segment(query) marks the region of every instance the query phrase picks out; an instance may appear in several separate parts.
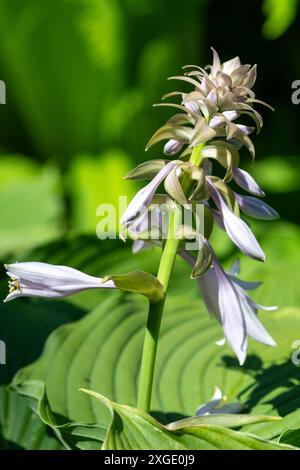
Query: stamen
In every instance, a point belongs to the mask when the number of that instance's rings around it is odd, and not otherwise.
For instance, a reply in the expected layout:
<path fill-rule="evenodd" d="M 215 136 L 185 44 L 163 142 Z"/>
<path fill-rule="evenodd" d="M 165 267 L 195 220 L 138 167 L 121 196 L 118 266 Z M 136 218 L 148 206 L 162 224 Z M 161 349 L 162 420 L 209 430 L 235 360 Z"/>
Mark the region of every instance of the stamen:
<path fill-rule="evenodd" d="M 21 287 L 19 279 L 14 278 L 10 278 L 12 279 L 8 282 L 9 288 L 9 293 L 11 293 L 15 291 L 21 291 Z"/>

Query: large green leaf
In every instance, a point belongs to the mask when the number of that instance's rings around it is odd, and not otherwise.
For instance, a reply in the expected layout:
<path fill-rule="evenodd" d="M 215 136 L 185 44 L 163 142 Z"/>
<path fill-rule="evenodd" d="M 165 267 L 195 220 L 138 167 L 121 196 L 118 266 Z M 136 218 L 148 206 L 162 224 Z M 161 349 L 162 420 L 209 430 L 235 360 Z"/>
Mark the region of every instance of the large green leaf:
<path fill-rule="evenodd" d="M 300 428 L 295 428 L 297 429 L 291 429 L 286 431 L 282 434 L 280 438 L 280 442 L 292 445 L 299 448 L 300 446 Z"/>
<path fill-rule="evenodd" d="M 34 410 L 44 424 L 50 427 L 61 443 L 69 450 L 74 450 L 78 449 L 83 450 L 95 450 L 99 449 L 105 437 L 106 432 L 106 428 L 96 425 L 83 425 L 79 423 L 69 423 L 60 416 L 54 414 L 50 407 L 45 389 L 45 383 L 35 380 L 22 384 L 17 390 L 20 395 L 26 398 L 30 408 Z"/>
<path fill-rule="evenodd" d="M 193 422 L 188 427 L 186 424 L 182 427 L 178 424 L 176 429 L 171 430 L 167 426 L 163 426 L 157 421 L 143 411 L 127 406 L 117 404 L 94 392 L 87 390 L 82 390 L 96 398 L 110 410 L 111 416 L 111 421 L 102 448 L 105 450 L 142 450 L 146 449 L 151 450 L 215 450 L 219 449 L 226 450 L 289 450 L 293 448 L 285 445 L 272 442 L 268 442 L 253 435 L 248 434 L 235 431 L 218 424 L 219 417 L 210 416 L 206 417 L 194 418 Z M 255 418 L 259 421 L 265 418 Z"/>
<path fill-rule="evenodd" d="M 287 416 L 281 423 L 270 423 L 247 426 L 253 433 L 269 438 L 275 438 L 299 420 L 299 390 L 300 384 L 298 368 L 291 362 L 292 344 L 297 337 L 300 311 L 296 308 L 285 308 L 277 312 L 261 313 L 260 318 L 279 345 L 272 349 L 250 340 L 249 356 L 245 365 L 241 368 L 229 349 L 216 346 L 214 342 L 222 337 L 222 331 L 216 321 L 208 317 L 197 292 L 195 281 L 190 280 L 190 268 L 178 260 L 166 305 L 158 353 L 152 407 L 152 415 L 163 423 L 193 415 L 198 405 L 209 400 L 215 385 L 220 387 L 229 400 L 240 401 L 253 413 Z M 91 423 L 107 426 L 110 417 L 104 407 L 93 402 L 78 391 L 80 387 L 92 389 L 120 403 L 136 406 L 136 391 L 147 306 L 146 301 L 134 295 L 102 291 L 82 294 L 69 299 L 74 304 L 92 308 L 91 312 L 79 321 L 56 330 L 49 338 L 43 354 L 37 362 L 19 372 L 13 382 L 17 387 L 28 380 L 45 380 L 49 402 L 53 411 L 74 422 Z M 68 264 L 92 274 L 102 275 L 108 271 L 124 272 L 139 268 L 155 272 L 158 259 L 159 251 L 129 256 L 130 247 L 113 240 L 100 242 L 88 237 L 82 237 L 61 243 L 54 243 L 46 249 L 37 250 L 31 258 L 63 264 Z M 282 256 L 280 269 L 285 273 L 290 269 L 283 261 L 294 263 L 298 255 L 298 229 L 288 226 L 281 227 L 284 235 L 286 255 Z M 294 304 L 296 299 L 284 294 L 292 279 L 284 273 L 279 283 L 277 276 L 275 296 L 281 295 L 282 305 Z M 274 264 L 278 253 L 278 243 L 268 242 L 268 255 L 273 252 Z M 260 301 L 269 303 L 269 290 L 264 285 L 261 289 Z M 272 285 L 272 270 L 264 283 L 268 286 Z M 267 264 L 262 266 L 261 270 L 267 269 Z"/>
<path fill-rule="evenodd" d="M 290 310 L 281 312 L 273 319 L 264 322 L 278 343 L 278 347 L 273 349 L 251 342 L 249 357 L 244 368 L 239 367 L 236 360 L 228 350 L 217 347 L 214 343 L 221 336 L 221 331 L 214 321 L 208 319 L 197 301 L 187 302 L 179 296 L 168 299 L 160 343 L 155 382 L 152 411 L 162 419 L 170 419 L 160 415 L 192 416 L 200 402 L 208 401 L 215 385 L 219 386 L 230 400 L 237 398 L 251 408 L 260 403 L 266 403 L 261 412 L 285 415 L 299 406 L 299 400 L 294 388 L 297 382 L 298 370 L 292 363 L 285 363 L 289 357 L 298 321 L 299 312 Z M 103 408 L 95 406 L 77 391 L 81 387 L 90 387 L 121 403 L 135 405 L 137 380 L 139 369 L 146 305 L 142 300 L 111 294 L 101 305 L 77 323 L 63 327 L 53 333 L 49 339 L 45 350 L 39 361 L 19 372 L 15 379 L 15 385 L 31 379 L 45 380 L 50 404 L 54 411 L 75 421 L 107 425 L 107 415 Z"/>
<path fill-rule="evenodd" d="M 135 182 L 131 181 L 125 181 L 123 178 L 131 168 L 132 165 L 131 160 L 125 152 L 115 149 L 98 155 L 80 154 L 73 158 L 71 164 L 68 176 L 68 184 L 71 202 L 71 217 L 72 227 L 82 232 L 98 233 L 99 236 L 103 236 L 103 232 L 110 233 L 112 237 L 119 231 L 119 219 L 125 209 L 121 207 L 119 195 L 122 195 L 123 199 L 127 199 L 127 204 L 136 192 L 137 186 Z M 103 222 L 109 220 L 108 226 Z"/>
<path fill-rule="evenodd" d="M 142 448 L 157 449 L 164 448 L 168 449 L 181 448 L 195 448 L 199 449 L 216 448 L 237 448 L 276 449 L 285 448 L 276 444 L 268 443 L 249 435 L 238 433 L 231 433 L 228 429 L 240 428 L 246 424 L 277 421 L 281 419 L 266 416 L 222 414 L 188 418 L 163 426 L 147 414 L 130 407 L 117 404 L 94 392 L 82 389 L 85 392 L 99 400 L 108 408 L 112 415 L 112 419 L 107 433 L 107 428 L 100 425 L 90 425 L 64 421 L 61 416 L 54 414 L 51 410 L 43 382 L 34 380 L 24 382 L 18 386 L 13 387 L 21 396 L 25 397 L 31 408 L 38 414 L 42 421 L 50 427 L 63 445 L 68 449 L 92 450 L 113 448 L 118 449 Z M 161 433 L 162 439 L 157 439 Z M 123 423 L 120 427 L 120 418 Z"/>
<path fill-rule="evenodd" d="M 50 304 L 36 300 L 27 299 L 20 303 L 14 303 L 4 304 L 0 302 L 0 322 L 1 340 L 5 341 L 6 347 L 6 364 L 0 366 L 0 445 L 1 449 L 57 449 L 61 447 L 59 441 L 53 437 L 53 433 L 49 433 L 39 417 L 29 409 L 23 398 L 6 389 L 16 371 L 20 368 L 36 359 L 40 355 L 46 336 L 60 324 L 79 318 L 84 311 L 63 302 L 54 302 Z M 7 288 L 1 284 L 2 292 Z"/>

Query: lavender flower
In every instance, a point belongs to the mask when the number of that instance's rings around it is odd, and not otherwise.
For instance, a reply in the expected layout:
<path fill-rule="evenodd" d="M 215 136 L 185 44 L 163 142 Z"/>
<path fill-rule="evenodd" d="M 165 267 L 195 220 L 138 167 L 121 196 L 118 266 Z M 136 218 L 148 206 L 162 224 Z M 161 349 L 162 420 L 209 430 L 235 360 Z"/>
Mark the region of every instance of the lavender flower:
<path fill-rule="evenodd" d="M 275 342 L 259 321 L 257 315 L 257 311 L 261 309 L 266 310 L 276 310 L 277 307 L 266 307 L 258 304 L 250 298 L 242 286 L 253 289 L 257 286 L 252 283 L 248 284 L 235 278 L 234 274 L 225 272 L 219 263 L 213 251 L 210 246 L 212 254 L 212 266 L 207 272 L 197 279 L 198 284 L 208 311 L 215 316 L 223 328 L 225 339 L 229 344 L 235 353 L 241 366 L 245 362 L 248 346 L 248 335 L 257 341 L 270 346 L 276 346 Z M 193 266 L 195 260 L 193 256 L 186 252 L 181 252 L 181 256 Z"/>
<path fill-rule="evenodd" d="M 247 172 L 237 167 L 236 167 L 234 168 L 233 169 L 233 178 L 236 184 L 248 192 L 256 196 L 264 196 L 265 194 L 264 192 L 259 186 L 251 175 Z"/>
<path fill-rule="evenodd" d="M 208 183 L 211 195 L 221 214 L 226 232 L 231 239 L 238 247 L 241 251 L 252 258 L 264 261 L 265 260 L 265 256 L 255 237 L 245 222 L 234 214 L 228 207 L 212 182 L 208 181 Z"/>
<path fill-rule="evenodd" d="M 10 278 L 9 285 L 9 293 L 4 302 L 12 300 L 18 297 L 26 297 L 30 296 L 35 297 L 58 298 L 75 294 L 88 289 L 101 288 L 115 288 L 114 282 L 110 280 L 103 282 L 103 279 L 88 275 L 70 267 L 54 265 L 40 262 L 24 262 L 5 265 L 7 273 Z"/>
<path fill-rule="evenodd" d="M 183 147 L 183 143 L 179 141 L 174 139 L 171 139 L 165 144 L 164 149 L 164 154 L 170 156 L 174 155 L 179 152 L 182 148 Z"/>

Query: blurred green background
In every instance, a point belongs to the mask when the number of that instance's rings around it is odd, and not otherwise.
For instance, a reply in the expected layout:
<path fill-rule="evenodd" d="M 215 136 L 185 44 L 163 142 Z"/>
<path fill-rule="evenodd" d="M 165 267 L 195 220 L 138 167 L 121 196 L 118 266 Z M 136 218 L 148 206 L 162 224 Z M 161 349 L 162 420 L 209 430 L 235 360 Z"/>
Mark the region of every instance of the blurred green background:
<path fill-rule="evenodd" d="M 68 232 L 95 234 L 97 222 L 96 209 L 101 202 L 117 204 L 119 194 L 127 194 L 130 198 L 136 189 L 135 183 L 122 180 L 122 176 L 137 163 L 147 158 L 159 157 L 162 152 L 158 146 L 145 155 L 145 144 L 156 128 L 162 124 L 171 111 L 152 109 L 152 104 L 175 86 L 165 79 L 179 72 L 182 65 L 192 63 L 204 65 L 211 62 L 210 46 L 215 47 L 224 61 L 238 54 L 244 63 L 257 63 L 259 72 L 255 90 L 258 96 L 275 106 L 276 113 L 263 109 L 265 124 L 262 134 L 254 139 L 257 150 L 257 163 L 251 170 L 268 194 L 267 200 L 277 209 L 285 220 L 299 223 L 300 166 L 298 138 L 300 107 L 291 103 L 291 83 L 300 77 L 298 0 L 268 0 L 252 2 L 207 0 L 188 0 L 182 2 L 171 0 L 9 0 L 0 0 L 0 78 L 6 82 L 7 103 L 0 106 L 0 256 L 4 258 L 54 239 Z M 243 164 L 250 163 L 245 152 Z"/>

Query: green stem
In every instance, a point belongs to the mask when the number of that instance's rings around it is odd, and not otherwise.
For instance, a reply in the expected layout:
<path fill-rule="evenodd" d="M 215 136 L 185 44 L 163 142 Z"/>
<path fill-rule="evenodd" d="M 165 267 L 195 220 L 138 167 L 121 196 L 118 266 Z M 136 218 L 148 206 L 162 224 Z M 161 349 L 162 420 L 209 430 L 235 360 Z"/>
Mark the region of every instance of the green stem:
<path fill-rule="evenodd" d="M 178 206 L 174 211 L 170 213 L 169 228 L 169 232 L 162 254 L 157 277 L 164 287 L 164 298 L 155 304 L 150 302 L 145 336 L 144 341 L 141 366 L 138 393 L 137 407 L 147 412 L 151 411 L 150 410 L 154 371 L 161 322 L 165 299 L 169 281 L 175 261 L 179 243 L 179 238 L 175 236 L 176 231 L 181 222 L 181 209 Z"/>
<path fill-rule="evenodd" d="M 201 163 L 203 158 L 202 153 L 201 154 L 203 147 L 206 145 L 204 144 L 200 144 L 194 148 L 189 160 L 192 164 L 196 166 L 200 166 Z"/>
<path fill-rule="evenodd" d="M 138 391 L 137 407 L 149 413 L 151 404 L 151 400 L 156 356 L 161 322 L 169 281 L 171 276 L 177 253 L 180 240 L 176 235 L 177 229 L 181 223 L 182 213 L 181 208 L 177 206 L 174 210 L 170 212 L 169 227 L 168 236 L 163 249 L 158 272 L 157 277 L 164 287 L 164 298 L 155 304 L 150 302 L 149 307 L 148 316 L 143 348 Z M 198 166 L 201 161 L 201 150 L 203 146 L 199 146 L 194 149 L 190 158 L 190 162 Z M 185 194 L 189 194 L 193 182 L 184 176 L 183 180 L 181 184 Z"/>

